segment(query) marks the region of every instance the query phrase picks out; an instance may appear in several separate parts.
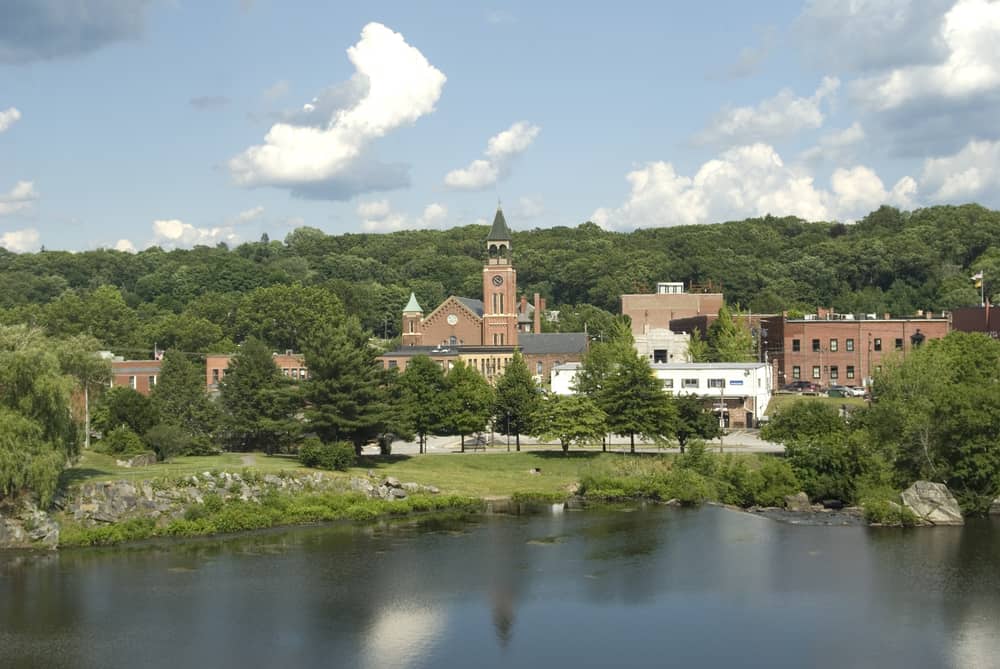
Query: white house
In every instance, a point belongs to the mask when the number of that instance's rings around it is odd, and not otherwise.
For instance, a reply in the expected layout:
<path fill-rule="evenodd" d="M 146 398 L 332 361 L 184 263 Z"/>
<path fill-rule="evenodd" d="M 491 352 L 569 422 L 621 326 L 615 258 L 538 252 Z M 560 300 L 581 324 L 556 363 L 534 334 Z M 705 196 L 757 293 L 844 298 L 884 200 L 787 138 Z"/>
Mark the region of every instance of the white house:
<path fill-rule="evenodd" d="M 720 416 L 727 427 L 742 427 L 755 426 L 766 411 L 773 392 L 773 373 L 769 363 L 754 362 L 750 363 L 657 363 L 651 365 L 655 376 L 660 380 L 665 390 L 676 395 L 696 395 L 705 399 Z M 559 394 L 571 394 L 580 363 L 567 363 L 553 368 L 550 379 L 552 392 Z"/>

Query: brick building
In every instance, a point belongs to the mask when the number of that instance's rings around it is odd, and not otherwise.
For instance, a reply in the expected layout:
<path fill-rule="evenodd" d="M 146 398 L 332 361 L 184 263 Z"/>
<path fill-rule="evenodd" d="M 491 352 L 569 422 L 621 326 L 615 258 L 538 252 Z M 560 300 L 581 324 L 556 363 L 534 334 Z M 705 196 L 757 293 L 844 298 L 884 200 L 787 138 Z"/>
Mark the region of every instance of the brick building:
<path fill-rule="evenodd" d="M 968 332 L 978 332 L 986 334 L 995 339 L 1000 338 L 1000 310 L 990 305 L 965 308 L 957 308 L 951 311 L 952 325 L 953 330 Z"/>
<path fill-rule="evenodd" d="M 157 359 L 151 360 L 126 360 L 116 357 L 111 360 L 112 375 L 110 387 L 129 387 L 144 395 L 149 396 L 159 379 L 162 361 Z"/>
<path fill-rule="evenodd" d="M 915 318 L 891 318 L 887 313 L 883 318 L 859 317 L 849 314 L 837 314 L 827 309 L 819 309 L 817 314 L 795 319 L 779 316 L 762 319 L 762 345 L 766 358 L 774 363 L 776 387 L 800 380 L 810 381 L 824 387 L 831 385 L 867 386 L 874 372 L 880 371 L 886 359 L 895 356 L 903 356 L 926 340 L 944 337 L 950 329 L 949 319 L 943 316 L 935 318 L 931 313 Z"/>
<path fill-rule="evenodd" d="M 686 292 L 683 283 L 675 282 L 661 282 L 657 284 L 656 292 L 651 294 L 625 294 L 621 296 L 621 306 L 622 314 L 630 317 L 633 335 L 644 335 L 655 329 L 672 329 L 670 325 L 672 320 L 699 316 L 716 316 L 724 301 L 722 293 L 702 292 Z"/>
<path fill-rule="evenodd" d="M 404 371 L 410 359 L 417 355 L 428 355 L 448 370 L 459 360 L 476 369 L 491 382 L 505 370 L 515 350 L 520 350 L 530 370 L 541 382 L 546 382 L 552 365 L 581 359 L 586 352 L 588 341 L 585 333 L 541 333 L 541 317 L 545 310 L 545 300 L 535 293 L 532 305 L 524 294 L 518 298 L 516 270 L 513 266 L 511 244 L 512 235 L 499 206 L 486 241 L 486 259 L 482 272 L 482 299 L 451 295 L 427 315 L 413 293 L 402 311 L 401 348 L 378 357 L 385 367 Z"/>
<path fill-rule="evenodd" d="M 303 355 L 289 350 L 282 353 L 273 352 L 272 357 L 276 366 L 281 370 L 284 375 L 296 381 L 308 379 L 308 372 Z M 219 381 L 224 377 L 233 354 L 211 354 L 206 357 L 206 390 L 211 394 L 217 394 L 219 390 Z"/>

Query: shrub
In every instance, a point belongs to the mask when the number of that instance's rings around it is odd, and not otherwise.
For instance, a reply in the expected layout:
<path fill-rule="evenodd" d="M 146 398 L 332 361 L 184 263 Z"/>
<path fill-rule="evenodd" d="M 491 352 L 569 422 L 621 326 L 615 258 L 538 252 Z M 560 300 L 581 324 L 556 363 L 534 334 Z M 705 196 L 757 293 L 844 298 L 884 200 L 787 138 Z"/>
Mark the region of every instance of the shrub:
<path fill-rule="evenodd" d="M 771 456 L 759 456 L 760 466 L 758 473 L 760 477 L 760 487 L 755 493 L 753 503 L 762 506 L 779 506 L 783 504 L 785 496 L 795 494 L 802 490 L 802 486 L 789 462 L 782 458 Z"/>
<path fill-rule="evenodd" d="M 163 461 L 168 460 L 176 456 L 190 453 L 192 449 L 192 438 L 183 428 L 177 425 L 161 423 L 151 428 L 144 436 L 145 443 L 156 453 L 159 460 Z"/>
<path fill-rule="evenodd" d="M 908 508 L 892 501 L 883 499 L 867 501 L 864 505 L 864 515 L 866 522 L 892 526 L 901 525 L 905 527 L 911 527 L 917 524 L 917 516 Z"/>
<path fill-rule="evenodd" d="M 691 469 L 676 469 L 670 477 L 667 488 L 667 494 L 672 498 L 676 498 L 682 505 L 696 505 L 715 498 L 715 486 L 711 480 Z"/>
<path fill-rule="evenodd" d="M 111 430 L 102 440 L 102 448 L 106 453 L 114 455 L 134 455 L 146 452 L 146 447 L 141 438 L 136 433 L 126 426 L 122 425 Z"/>
<path fill-rule="evenodd" d="M 350 444 L 344 442 L 329 444 L 325 444 L 317 438 L 308 438 L 299 447 L 299 459 L 302 464 L 307 467 L 331 470 L 345 471 L 356 463 L 356 455 L 354 447 Z"/>

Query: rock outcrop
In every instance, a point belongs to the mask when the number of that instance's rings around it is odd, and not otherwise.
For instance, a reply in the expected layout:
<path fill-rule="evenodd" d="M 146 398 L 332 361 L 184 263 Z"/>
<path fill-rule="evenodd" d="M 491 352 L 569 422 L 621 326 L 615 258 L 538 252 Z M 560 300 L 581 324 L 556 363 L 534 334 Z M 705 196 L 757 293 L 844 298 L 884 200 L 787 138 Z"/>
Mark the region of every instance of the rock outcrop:
<path fill-rule="evenodd" d="M 799 512 L 807 512 L 812 511 L 812 505 L 807 494 L 804 492 L 800 492 L 794 495 L 786 495 L 784 499 L 785 503 L 785 507 L 788 511 Z"/>
<path fill-rule="evenodd" d="M 909 509 L 920 519 L 933 525 L 964 525 L 964 520 L 961 510 L 957 501 L 944 484 L 925 481 L 917 481 L 902 493 L 902 500 L 905 507 Z"/>
<path fill-rule="evenodd" d="M 23 497 L 13 503 L 6 504 L 0 511 L 0 548 L 42 548 L 53 549 L 57 547 L 59 540 L 59 527 L 48 514 L 38 508 L 31 497 Z"/>
<path fill-rule="evenodd" d="M 117 459 L 115 464 L 119 467 L 128 468 L 133 468 L 151 466 L 157 464 L 157 458 L 155 453 L 151 452 L 147 452 L 123 459 Z"/>

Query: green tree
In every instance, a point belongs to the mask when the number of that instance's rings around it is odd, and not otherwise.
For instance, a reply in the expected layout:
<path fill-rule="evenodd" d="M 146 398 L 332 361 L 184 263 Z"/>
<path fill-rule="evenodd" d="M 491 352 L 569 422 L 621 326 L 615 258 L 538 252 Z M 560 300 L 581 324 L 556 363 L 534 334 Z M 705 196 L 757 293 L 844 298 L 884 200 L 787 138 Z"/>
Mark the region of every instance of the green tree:
<path fill-rule="evenodd" d="M 549 394 L 540 404 L 535 422 L 535 430 L 540 438 L 547 441 L 554 439 L 559 441 L 564 455 L 568 455 L 570 446 L 594 443 L 605 435 L 607 416 L 594 401 L 584 395 L 572 395 L 564 396 Z"/>
<path fill-rule="evenodd" d="M 84 448 L 90 448 L 91 396 L 92 390 L 103 388 L 111 379 L 111 362 L 98 354 L 99 343 L 96 338 L 86 335 L 78 335 L 59 342 L 57 352 L 63 372 L 73 377 L 77 383 L 77 387 L 82 393 L 84 408 Z"/>
<path fill-rule="evenodd" d="M 203 368 L 195 364 L 183 353 L 172 348 L 164 353 L 159 379 L 151 395 L 152 402 L 162 423 L 178 426 L 188 435 L 189 447 L 196 447 L 200 452 L 210 449 L 209 438 L 218 427 L 220 418 L 218 409 L 209 398 L 206 392 Z"/>
<path fill-rule="evenodd" d="M 368 338 L 355 317 L 349 317 L 334 325 L 328 324 L 319 328 L 306 342 L 304 353 L 310 376 L 303 386 L 306 403 L 306 416 L 312 429 L 324 442 L 350 441 L 360 456 L 363 445 L 383 432 L 388 420 L 388 408 L 385 377 L 375 351 L 368 343 Z"/>
<path fill-rule="evenodd" d="M 635 453 L 635 436 L 640 435 L 648 439 L 659 440 L 672 433 L 676 418 L 673 405 L 652 372 L 649 362 L 635 354 L 634 350 L 619 346 L 615 364 L 604 385 L 597 402 L 608 416 L 607 421 L 608 428 L 614 433 L 630 436 L 630 452 Z"/>
<path fill-rule="evenodd" d="M 692 362 L 710 362 L 712 355 L 711 349 L 707 341 L 702 335 L 701 330 L 695 327 L 690 335 L 689 344 L 689 353 Z"/>
<path fill-rule="evenodd" d="M 150 398 L 128 387 L 118 386 L 107 391 L 101 398 L 94 412 L 93 421 L 94 427 L 105 435 L 116 428 L 125 426 L 137 435 L 142 435 L 160 420 Z"/>
<path fill-rule="evenodd" d="M 688 441 L 693 438 L 708 440 L 721 436 L 721 429 L 718 418 L 711 411 L 706 410 L 704 399 L 694 395 L 681 395 L 672 398 L 676 416 L 674 423 L 673 436 L 677 439 L 681 454 L 685 452 Z"/>
<path fill-rule="evenodd" d="M 223 422 L 227 435 L 230 449 L 243 451 L 262 450 L 270 454 L 289 445 L 294 439 L 299 429 L 299 422 L 294 418 L 301 405 L 297 391 L 290 379 L 284 377 L 274 362 L 269 347 L 259 340 L 252 338 L 245 341 L 237 354 L 230 360 L 226 375 L 220 381 L 220 404 L 224 413 Z"/>
<path fill-rule="evenodd" d="M 752 336 L 744 318 L 738 316 L 734 318 L 733 314 L 727 306 L 723 304 L 718 313 L 718 318 L 712 322 L 708 329 L 709 354 L 713 362 L 749 362 L 755 359 Z"/>
<path fill-rule="evenodd" d="M 459 434 L 461 438 L 461 448 L 464 453 L 466 435 L 483 430 L 490 416 L 494 401 L 493 390 L 488 383 L 476 370 L 459 360 L 446 376 L 445 411 L 445 422 L 450 432 Z"/>
<path fill-rule="evenodd" d="M 341 302 L 333 293 L 321 287 L 294 284 L 258 288 L 245 295 L 240 305 L 236 322 L 237 341 L 250 336 L 257 338 L 277 350 L 303 350 L 307 341 L 329 324 L 343 320 L 344 312 Z"/>
<path fill-rule="evenodd" d="M 425 453 L 427 436 L 439 433 L 444 428 L 444 403 L 446 399 L 446 387 L 445 376 L 441 366 L 426 355 L 413 356 L 407 365 L 405 370 L 398 378 L 397 384 L 400 392 L 399 410 L 406 425 L 418 436 L 419 453 Z"/>
<path fill-rule="evenodd" d="M 503 374 L 497 381 L 495 391 L 495 404 L 493 410 L 494 425 L 501 434 L 515 436 L 516 450 L 520 452 L 520 434 L 530 432 L 532 418 L 539 402 L 539 391 L 520 352 L 516 351 Z"/>

